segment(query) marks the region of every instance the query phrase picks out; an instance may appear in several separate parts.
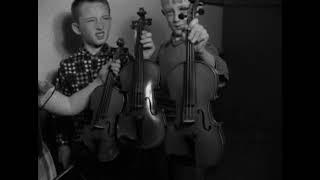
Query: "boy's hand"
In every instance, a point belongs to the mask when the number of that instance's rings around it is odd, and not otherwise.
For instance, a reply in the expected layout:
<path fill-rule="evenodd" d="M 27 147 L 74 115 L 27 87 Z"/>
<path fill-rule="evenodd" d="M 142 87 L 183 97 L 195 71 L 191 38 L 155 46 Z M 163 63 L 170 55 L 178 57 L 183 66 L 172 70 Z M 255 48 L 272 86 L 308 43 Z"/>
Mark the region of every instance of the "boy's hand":
<path fill-rule="evenodd" d="M 118 76 L 120 70 L 121 64 L 119 63 L 121 63 L 119 59 L 111 61 L 110 68 L 115 75 Z"/>
<path fill-rule="evenodd" d="M 106 64 L 102 66 L 98 74 L 98 77 L 96 78 L 100 84 L 103 84 L 105 82 L 107 74 L 108 74 L 110 65 L 112 63 L 108 62 Z"/>
<path fill-rule="evenodd" d="M 152 33 L 150 32 L 148 32 L 144 30 L 143 29 L 141 38 L 140 43 L 142 43 L 144 49 L 143 52 L 144 59 L 150 59 L 153 54 L 155 50 L 155 46 L 153 41 L 152 38 Z"/>
<path fill-rule="evenodd" d="M 98 79 L 101 83 L 102 85 L 105 82 L 107 75 L 109 71 L 110 68 L 112 72 L 117 76 L 119 73 L 121 65 L 120 64 L 120 60 L 118 59 L 116 60 L 110 61 L 106 63 L 106 64 L 102 66 L 98 74 L 97 80 Z"/>
<path fill-rule="evenodd" d="M 152 33 L 145 30 L 143 30 L 142 33 L 140 42 L 142 45 L 144 50 L 143 51 L 143 58 L 146 59 L 150 59 L 153 54 L 155 51 L 155 47 L 154 43 L 152 39 Z M 136 38 L 137 33 L 135 29 L 134 36 Z"/>
<path fill-rule="evenodd" d="M 209 37 L 209 35 L 204 27 L 197 22 L 199 22 L 197 18 L 195 18 L 190 22 L 189 27 L 190 32 L 188 38 L 194 45 L 195 51 L 201 53 L 202 53 L 205 51 L 205 47 L 208 41 Z"/>

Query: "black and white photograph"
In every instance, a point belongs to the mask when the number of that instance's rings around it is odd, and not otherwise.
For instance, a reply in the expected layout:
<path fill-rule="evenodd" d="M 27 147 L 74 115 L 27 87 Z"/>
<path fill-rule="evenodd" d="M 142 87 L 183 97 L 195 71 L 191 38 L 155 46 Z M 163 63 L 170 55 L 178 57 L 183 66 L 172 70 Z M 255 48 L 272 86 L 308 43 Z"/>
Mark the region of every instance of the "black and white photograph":
<path fill-rule="evenodd" d="M 38 67 L 36 136 L 37 172 L 38 180 L 239 180 L 283 180 L 283 139 L 282 48 L 282 0 L 38 0 Z"/>

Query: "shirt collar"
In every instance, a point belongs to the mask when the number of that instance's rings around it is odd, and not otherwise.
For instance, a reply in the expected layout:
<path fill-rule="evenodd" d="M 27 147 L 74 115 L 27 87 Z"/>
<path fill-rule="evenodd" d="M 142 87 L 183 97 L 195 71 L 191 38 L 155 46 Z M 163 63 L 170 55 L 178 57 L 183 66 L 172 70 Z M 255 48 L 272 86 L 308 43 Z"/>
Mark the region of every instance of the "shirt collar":
<path fill-rule="evenodd" d="M 177 46 L 183 43 L 184 41 L 182 37 L 181 36 L 177 36 L 173 34 L 175 33 L 172 33 L 171 38 L 171 42 L 173 46 Z"/>
<path fill-rule="evenodd" d="M 99 52 L 94 55 L 92 55 L 89 51 L 84 48 L 84 46 L 81 47 L 79 51 L 82 52 L 80 53 L 84 55 L 95 56 L 102 56 L 108 54 L 109 50 L 109 45 L 106 43 L 104 44 L 103 45 L 99 51 Z"/>

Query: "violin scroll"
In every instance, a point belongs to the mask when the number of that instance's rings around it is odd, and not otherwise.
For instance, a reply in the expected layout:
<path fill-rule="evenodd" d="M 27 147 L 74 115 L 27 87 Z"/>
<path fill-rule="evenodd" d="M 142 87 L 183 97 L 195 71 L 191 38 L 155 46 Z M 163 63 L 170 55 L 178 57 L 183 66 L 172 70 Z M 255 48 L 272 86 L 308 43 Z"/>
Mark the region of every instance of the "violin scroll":
<path fill-rule="evenodd" d="M 124 64 L 126 64 L 128 59 L 129 53 L 128 48 L 125 47 L 125 42 L 123 38 L 118 38 L 118 40 L 116 42 L 117 46 L 118 46 L 114 55 L 113 54 L 113 59 L 119 59 L 121 64 L 121 68 Z"/>
<path fill-rule="evenodd" d="M 145 18 L 146 13 L 147 14 L 145 10 L 143 9 L 145 8 L 139 8 L 139 11 L 136 13 L 139 15 L 140 19 L 138 20 L 132 21 L 131 28 L 134 29 L 138 28 L 139 26 L 140 25 L 142 26 L 140 27 L 148 26 L 152 25 L 152 19 L 150 18 Z"/>
<path fill-rule="evenodd" d="M 203 2 L 199 2 L 199 0 L 194 1 L 196 0 L 191 1 L 191 0 L 190 1 L 193 5 L 190 6 L 189 13 L 188 13 L 190 18 L 192 19 L 194 18 L 193 11 L 194 13 L 194 14 L 203 15 L 205 12 L 203 8 L 204 3 Z M 188 15 L 186 14 L 180 13 L 178 16 L 179 19 L 182 20 L 188 17 Z"/>

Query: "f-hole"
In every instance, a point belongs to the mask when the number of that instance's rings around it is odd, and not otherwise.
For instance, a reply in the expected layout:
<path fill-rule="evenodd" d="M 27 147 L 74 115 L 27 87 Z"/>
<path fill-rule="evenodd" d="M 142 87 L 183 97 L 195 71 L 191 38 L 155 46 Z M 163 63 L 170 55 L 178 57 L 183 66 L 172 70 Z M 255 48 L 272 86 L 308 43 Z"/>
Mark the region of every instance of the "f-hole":
<path fill-rule="evenodd" d="M 203 128 L 204 129 L 207 131 L 209 131 L 213 128 L 212 127 L 209 123 L 208 127 L 205 122 L 205 117 L 204 112 L 200 109 L 198 109 L 197 112 L 199 114 L 201 114 L 201 117 Z"/>

